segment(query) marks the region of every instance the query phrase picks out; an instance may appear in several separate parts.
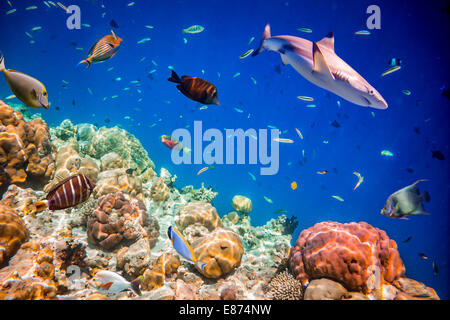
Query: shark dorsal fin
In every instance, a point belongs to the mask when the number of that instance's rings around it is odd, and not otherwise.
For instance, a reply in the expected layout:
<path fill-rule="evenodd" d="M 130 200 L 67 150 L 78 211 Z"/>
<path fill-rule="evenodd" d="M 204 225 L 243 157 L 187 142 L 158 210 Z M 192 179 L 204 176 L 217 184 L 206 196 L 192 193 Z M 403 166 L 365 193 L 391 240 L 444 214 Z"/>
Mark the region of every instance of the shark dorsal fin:
<path fill-rule="evenodd" d="M 326 47 L 334 52 L 334 34 L 333 32 L 329 32 L 323 39 L 318 42 L 318 44 L 324 47 Z"/>
<path fill-rule="evenodd" d="M 316 42 L 313 41 L 313 72 L 316 72 L 322 75 L 327 78 L 332 78 L 330 79 L 335 80 L 334 76 L 331 72 L 327 63 L 319 47 Z"/>

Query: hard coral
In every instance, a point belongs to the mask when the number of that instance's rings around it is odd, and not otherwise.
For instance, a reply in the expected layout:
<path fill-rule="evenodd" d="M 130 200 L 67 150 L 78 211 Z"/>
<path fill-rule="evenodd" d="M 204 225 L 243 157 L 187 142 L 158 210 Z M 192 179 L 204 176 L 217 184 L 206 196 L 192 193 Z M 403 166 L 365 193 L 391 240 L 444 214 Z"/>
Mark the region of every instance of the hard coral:
<path fill-rule="evenodd" d="M 293 275 L 286 270 L 275 275 L 271 280 L 268 285 L 268 294 L 267 298 L 270 300 L 300 300 L 302 296 L 302 287 L 301 283 L 292 276 Z"/>
<path fill-rule="evenodd" d="M 305 291 L 304 300 L 340 300 L 347 295 L 347 290 L 339 283 L 328 279 L 322 278 L 324 279 L 316 279 L 311 281 Z"/>
<path fill-rule="evenodd" d="M 151 192 L 150 196 L 153 201 L 158 202 L 166 201 L 169 197 L 170 196 L 169 189 L 164 182 L 162 178 L 158 178 L 151 188 Z"/>
<path fill-rule="evenodd" d="M 339 282 L 345 286 L 347 290 L 367 293 L 372 290 L 368 285 L 378 275 L 387 282 L 391 282 L 404 274 L 405 268 L 399 254 L 395 241 L 389 239 L 385 232 L 364 222 L 354 223 L 321 222 L 308 229 L 302 231 L 290 253 L 290 267 L 297 279 L 301 281 L 306 286 L 311 279 L 328 278 Z"/>
<path fill-rule="evenodd" d="M 252 211 L 252 203 L 251 199 L 241 195 L 237 195 L 233 197 L 232 201 L 232 205 L 234 209 L 240 212 L 244 213 L 248 213 Z"/>
<path fill-rule="evenodd" d="M 196 201 L 190 202 L 183 206 L 180 210 L 179 215 L 175 223 L 181 232 L 186 228 L 191 225 L 198 224 L 205 227 L 210 231 L 214 230 L 216 227 L 221 226 L 221 221 L 216 209 L 209 203 L 205 202 Z"/>
<path fill-rule="evenodd" d="M 17 252 L 22 244 L 28 240 L 29 235 L 26 227 L 21 218 L 15 214 L 13 210 L 8 206 L 0 202 L 0 268 L 6 264 L 7 264 L 9 259 Z"/>
<path fill-rule="evenodd" d="M 0 100 L 0 193 L 2 193 L 10 183 L 44 183 L 48 181 L 54 169 L 52 152 L 50 141 L 49 129 L 46 123 L 41 119 L 34 119 L 28 122 L 25 121 L 22 114 L 14 110 L 9 106 Z"/>
<path fill-rule="evenodd" d="M 199 238 L 192 243 L 192 247 L 198 260 L 206 264 L 203 271 L 196 266 L 197 270 L 205 276 L 209 278 L 218 278 L 232 271 L 240 265 L 244 249 L 242 243 L 238 234 L 230 230 L 221 228 L 218 228 L 205 236 Z"/>
<path fill-rule="evenodd" d="M 163 286 L 166 278 L 167 277 L 177 272 L 178 268 L 180 265 L 180 259 L 176 256 L 169 254 L 163 253 L 158 259 L 154 261 L 144 273 L 142 282 L 141 283 L 142 288 L 147 291 L 155 289 Z"/>
<path fill-rule="evenodd" d="M 101 172 L 98 176 L 98 179 L 96 183 L 96 186 L 93 192 L 93 196 L 96 198 L 109 194 L 118 192 L 122 192 L 130 195 L 131 197 L 143 200 L 142 189 L 142 184 L 141 179 L 137 176 L 128 174 L 126 168 L 120 168 L 116 169 L 113 169 Z"/>
<path fill-rule="evenodd" d="M 155 218 L 149 216 L 144 204 L 140 200 L 131 199 L 126 195 L 122 193 L 116 193 L 107 195 L 101 198 L 92 216 L 87 223 L 88 240 L 92 243 L 97 244 L 106 249 L 111 249 L 117 246 L 123 240 L 135 241 L 139 237 L 145 237 L 149 243 L 150 247 L 154 246 L 159 235 L 159 225 Z"/>

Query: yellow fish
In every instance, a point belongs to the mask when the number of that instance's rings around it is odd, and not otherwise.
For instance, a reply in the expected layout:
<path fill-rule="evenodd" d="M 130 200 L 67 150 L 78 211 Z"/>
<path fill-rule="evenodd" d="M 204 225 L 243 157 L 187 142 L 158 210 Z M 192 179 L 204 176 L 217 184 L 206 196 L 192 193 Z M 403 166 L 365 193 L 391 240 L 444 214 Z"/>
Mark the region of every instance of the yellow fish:
<path fill-rule="evenodd" d="M 206 167 L 202 168 L 202 169 L 198 171 L 197 175 L 199 175 L 209 169 L 209 167 Z"/>
<path fill-rule="evenodd" d="M 305 101 L 314 101 L 314 98 L 306 96 L 297 96 L 298 99 Z"/>
<path fill-rule="evenodd" d="M 301 132 L 296 128 L 295 129 L 300 138 L 303 139 L 303 136 Z"/>
<path fill-rule="evenodd" d="M 355 174 L 358 178 L 359 179 L 357 183 L 354 188 L 355 191 L 363 181 L 364 180 L 364 176 L 363 178 L 360 174 L 361 173 L 355 172 L 352 173 Z"/>
<path fill-rule="evenodd" d="M 30 76 L 15 70 L 5 69 L 4 57 L 1 53 L 0 60 L 0 71 L 4 72 L 5 78 L 10 88 L 14 95 L 26 105 L 33 108 L 49 108 L 48 95 L 45 86 L 38 80 Z"/>
<path fill-rule="evenodd" d="M 294 180 L 291 184 L 291 186 L 292 190 L 296 190 L 298 186 L 296 182 Z"/>
<path fill-rule="evenodd" d="M 383 76 L 384 76 L 394 72 L 402 68 L 400 67 L 402 66 L 394 66 L 390 68 L 380 75 Z"/>
<path fill-rule="evenodd" d="M 274 141 L 282 143 L 293 143 L 294 141 L 290 139 L 280 138 L 275 138 Z"/>
<path fill-rule="evenodd" d="M 344 201 L 344 199 L 338 196 L 334 195 L 332 195 L 332 197 L 342 202 Z"/>

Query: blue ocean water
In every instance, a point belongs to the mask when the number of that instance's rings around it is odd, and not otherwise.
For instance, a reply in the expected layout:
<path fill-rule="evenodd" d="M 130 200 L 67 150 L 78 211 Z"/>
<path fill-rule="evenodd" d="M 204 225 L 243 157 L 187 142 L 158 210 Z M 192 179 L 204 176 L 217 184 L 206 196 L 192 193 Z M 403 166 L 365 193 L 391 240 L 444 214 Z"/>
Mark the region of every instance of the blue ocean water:
<path fill-rule="evenodd" d="M 433 287 L 441 298 L 449 299 L 448 257 L 449 231 L 448 172 L 449 100 L 441 95 L 441 86 L 450 84 L 448 74 L 449 24 L 448 1 L 435 1 L 427 5 L 410 1 L 376 1 L 381 10 L 381 30 L 371 30 L 371 35 L 354 35 L 356 31 L 366 29 L 366 9 L 372 1 L 216 1 L 151 1 L 137 0 L 130 6 L 130 1 L 70 1 L 81 8 L 81 30 L 69 30 L 66 26 L 67 14 L 60 8 L 48 7 L 41 1 L 16 1 L 11 1 L 16 12 L 6 15 L 11 8 L 5 0 L 0 2 L 0 49 L 4 53 L 6 66 L 36 77 L 46 85 L 52 106 L 49 110 L 37 110 L 48 124 L 55 126 L 65 119 L 78 123 L 94 123 L 101 127 L 119 125 L 139 138 L 159 170 L 162 166 L 178 176 L 177 185 L 212 186 L 220 194 L 213 202 L 221 216 L 232 211 L 231 200 L 236 193 L 248 196 L 253 200 L 252 223 L 260 225 L 277 216 L 276 209 L 288 210 L 287 217 L 297 216 L 299 224 L 293 235 L 293 244 L 300 231 L 318 222 L 330 220 L 341 222 L 364 221 L 383 230 L 396 241 L 406 268 L 406 275 Z M 195 121 L 202 121 L 204 128 L 265 129 L 268 125 L 289 131 L 281 136 L 294 140 L 295 144 L 280 144 L 280 167 L 277 175 L 259 176 L 260 165 L 220 165 L 197 176 L 197 172 L 206 165 L 176 165 L 172 163 L 169 149 L 161 143 L 160 136 L 189 125 L 191 130 Z M 357 106 L 306 81 L 291 66 L 282 66 L 279 54 L 266 51 L 257 56 L 239 60 L 240 55 L 251 48 L 256 48 L 266 23 L 271 23 L 272 35 L 288 34 L 318 41 L 330 31 L 335 32 L 335 51 L 381 93 L 390 106 L 386 111 Z M 431 215 L 411 217 L 409 221 L 391 219 L 379 214 L 388 195 L 418 179 L 430 179 L 419 185 L 420 189 L 429 191 L 432 201 L 424 206 Z M 167 79 L 170 75 L 169 65 L 180 75 L 198 76 L 213 83 L 218 89 L 221 106 L 200 110 L 201 105 L 186 98 Z M 111 31 L 111 18 L 120 25 L 114 32 L 124 40 L 117 55 L 104 63 L 92 65 L 89 69 L 76 66 L 96 41 Z M 402 70 L 382 77 L 391 57 L 403 60 Z M 202 33 L 186 34 L 181 31 L 195 23 L 206 28 Z M 4 99 L 12 93 L 3 79 L 0 83 L 0 98 Z M 315 108 L 305 107 L 309 103 L 296 98 L 300 95 L 314 97 Z M 360 172 L 365 179 L 358 189 L 352 190 L 357 181 L 353 171 Z M 440 150 L 447 158 L 443 161 L 431 157 L 434 149 Z M 432 260 L 438 264 L 439 274 L 433 275 Z M 382 149 L 392 151 L 393 157 L 381 156 Z M 301 27 L 311 28 L 311 33 L 297 31 Z M 302 132 L 304 139 L 299 141 L 295 128 Z M 289 186 L 293 180 L 299 184 L 295 191 Z M 317 175 L 318 170 L 329 170 L 327 175 Z M 330 125 L 335 120 L 340 124 L 340 129 Z M 343 202 L 333 199 L 332 195 L 343 197 Z M 429 258 L 421 259 L 418 253 L 425 253 Z M 148 37 L 152 40 L 139 44 L 140 40 Z M 36 4 L 37 10 L 24 10 Z M 41 26 L 41 30 L 31 31 L 34 26 Z M 140 80 L 140 86 L 129 82 Z M 248 172 L 257 177 L 254 182 Z M 263 196 L 274 200 L 270 204 Z M 412 91 L 406 96 L 402 90 Z M 410 235 L 413 240 L 404 243 Z M 251 36 L 256 39 L 249 45 Z"/>

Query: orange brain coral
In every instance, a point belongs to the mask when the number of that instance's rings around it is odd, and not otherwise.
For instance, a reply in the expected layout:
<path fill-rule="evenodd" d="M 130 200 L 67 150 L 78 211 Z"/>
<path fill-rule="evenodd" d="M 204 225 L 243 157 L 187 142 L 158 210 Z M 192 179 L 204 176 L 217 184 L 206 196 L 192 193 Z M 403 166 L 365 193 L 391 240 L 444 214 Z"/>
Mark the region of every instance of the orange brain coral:
<path fill-rule="evenodd" d="M 24 183 L 29 178 L 40 183 L 44 183 L 48 181 L 54 169 L 54 163 L 51 149 L 49 129 L 46 123 L 42 119 L 37 119 L 27 122 L 23 119 L 23 115 L 19 112 L 15 111 L 9 106 L 0 100 L 0 193 L 5 190 L 8 185 L 12 183 Z"/>
<path fill-rule="evenodd" d="M 14 213 L 9 207 L 1 203 L 0 204 L 0 267 L 4 266 L 8 261 L 19 249 L 22 244 L 28 240 L 28 232 L 21 218 Z"/>
<path fill-rule="evenodd" d="M 388 282 L 393 281 L 404 274 L 405 268 L 398 251 L 395 241 L 389 239 L 385 232 L 364 222 L 354 223 L 321 222 L 316 224 L 312 227 L 302 231 L 294 246 L 291 250 L 289 261 L 290 267 L 297 279 L 305 285 L 312 279 L 327 278 L 338 281 L 344 285 L 348 290 L 369 292 L 374 275 L 379 270 L 380 278 Z"/>

